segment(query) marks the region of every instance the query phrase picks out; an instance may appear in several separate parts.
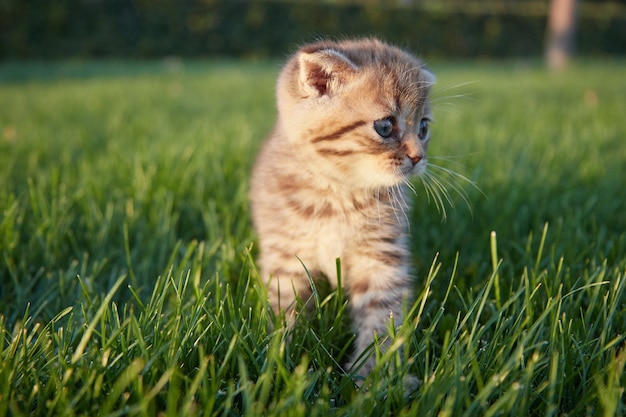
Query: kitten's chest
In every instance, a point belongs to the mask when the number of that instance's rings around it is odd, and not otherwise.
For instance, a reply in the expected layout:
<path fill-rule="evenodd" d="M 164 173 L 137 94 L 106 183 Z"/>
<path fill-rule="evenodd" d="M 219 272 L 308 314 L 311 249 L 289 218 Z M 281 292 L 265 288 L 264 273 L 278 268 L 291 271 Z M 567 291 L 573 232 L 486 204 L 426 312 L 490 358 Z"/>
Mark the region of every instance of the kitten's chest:
<path fill-rule="evenodd" d="M 342 259 L 346 251 L 349 247 L 352 240 L 352 235 L 353 231 L 345 224 L 341 224 L 337 222 L 326 222 L 319 225 L 315 232 L 315 238 L 316 242 L 315 249 L 316 260 L 319 268 L 326 276 L 333 287 L 336 287 L 336 259 Z"/>
<path fill-rule="evenodd" d="M 313 217 L 307 227 L 310 238 L 314 240 L 316 260 L 319 268 L 329 279 L 334 286 L 336 274 L 336 258 L 344 259 L 353 251 L 374 243 L 380 236 L 388 236 L 393 239 L 401 230 L 396 217 L 392 217 L 387 203 L 373 198 L 368 199 L 351 196 L 338 196 L 334 195 L 317 201 L 321 205 L 327 209 L 319 211 L 324 215 Z"/>

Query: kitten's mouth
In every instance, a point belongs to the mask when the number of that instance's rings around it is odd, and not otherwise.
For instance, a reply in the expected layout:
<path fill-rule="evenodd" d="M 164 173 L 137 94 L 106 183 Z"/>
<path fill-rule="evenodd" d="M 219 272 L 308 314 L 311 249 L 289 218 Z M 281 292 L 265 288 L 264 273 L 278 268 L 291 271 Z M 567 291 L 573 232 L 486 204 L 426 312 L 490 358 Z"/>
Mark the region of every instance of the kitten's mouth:
<path fill-rule="evenodd" d="M 427 164 L 425 158 L 418 160 L 418 162 L 402 168 L 402 174 L 405 176 L 418 176 L 422 174 L 426 169 Z"/>

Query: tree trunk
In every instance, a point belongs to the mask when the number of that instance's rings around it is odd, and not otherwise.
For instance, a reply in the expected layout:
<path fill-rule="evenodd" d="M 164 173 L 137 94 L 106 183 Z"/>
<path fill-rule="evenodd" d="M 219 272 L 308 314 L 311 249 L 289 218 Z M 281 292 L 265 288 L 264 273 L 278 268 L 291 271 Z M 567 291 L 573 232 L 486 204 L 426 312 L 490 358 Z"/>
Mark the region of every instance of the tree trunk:
<path fill-rule="evenodd" d="M 551 0 L 550 7 L 546 48 L 545 53 L 548 67 L 552 70 L 560 70 L 566 67 L 573 52 L 574 46 L 574 41 L 576 14 L 576 6 L 577 0 Z"/>

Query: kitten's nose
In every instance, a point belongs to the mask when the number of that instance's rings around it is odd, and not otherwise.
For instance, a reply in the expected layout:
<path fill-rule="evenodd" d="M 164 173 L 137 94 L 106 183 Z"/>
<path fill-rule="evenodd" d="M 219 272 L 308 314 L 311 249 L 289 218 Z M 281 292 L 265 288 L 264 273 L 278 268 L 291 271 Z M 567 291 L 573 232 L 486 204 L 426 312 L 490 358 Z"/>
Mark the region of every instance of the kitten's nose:
<path fill-rule="evenodd" d="M 422 159 L 422 156 L 418 154 L 419 155 L 412 156 L 407 154 L 407 155 L 411 161 L 414 166 Z"/>
<path fill-rule="evenodd" d="M 412 142 L 406 142 L 403 144 L 403 148 L 405 151 L 407 156 L 411 161 L 414 167 L 421 160 L 423 159 L 422 151 L 416 143 Z"/>

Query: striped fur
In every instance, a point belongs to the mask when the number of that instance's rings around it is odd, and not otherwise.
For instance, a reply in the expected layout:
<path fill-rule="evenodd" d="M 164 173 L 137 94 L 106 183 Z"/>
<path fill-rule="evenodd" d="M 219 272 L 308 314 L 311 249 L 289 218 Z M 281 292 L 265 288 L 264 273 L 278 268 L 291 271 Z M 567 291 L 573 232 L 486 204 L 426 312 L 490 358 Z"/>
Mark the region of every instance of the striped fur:
<path fill-rule="evenodd" d="M 260 269 L 273 307 L 287 312 L 288 321 L 292 322 L 295 296 L 305 301 L 312 292 L 303 264 L 313 277 L 324 276 L 336 287 L 336 257 L 341 259 L 343 283 L 348 293 L 357 339 L 351 367 L 362 352 L 373 342 L 375 333 L 382 337 L 387 334 L 390 312 L 396 324 L 401 324 L 403 305 L 411 301 L 412 280 L 409 270 L 409 254 L 406 246 L 405 185 L 408 177 L 423 172 L 426 167 L 426 152 L 429 136 L 423 134 L 431 117 L 428 96 L 434 78 L 416 57 L 372 38 L 340 42 L 319 42 L 302 47 L 290 58 L 279 76 L 277 86 L 278 119 L 256 162 L 252 178 L 251 198 L 254 224 L 260 240 Z M 394 124 L 386 138 L 377 130 L 373 122 L 385 119 Z M 359 373 L 365 376 L 376 366 L 373 358 L 365 362 Z"/>

